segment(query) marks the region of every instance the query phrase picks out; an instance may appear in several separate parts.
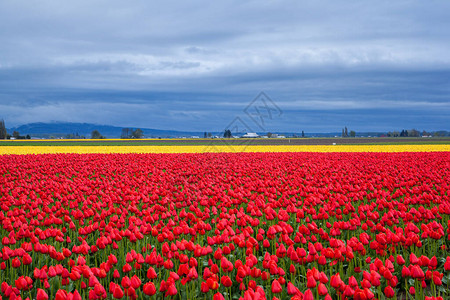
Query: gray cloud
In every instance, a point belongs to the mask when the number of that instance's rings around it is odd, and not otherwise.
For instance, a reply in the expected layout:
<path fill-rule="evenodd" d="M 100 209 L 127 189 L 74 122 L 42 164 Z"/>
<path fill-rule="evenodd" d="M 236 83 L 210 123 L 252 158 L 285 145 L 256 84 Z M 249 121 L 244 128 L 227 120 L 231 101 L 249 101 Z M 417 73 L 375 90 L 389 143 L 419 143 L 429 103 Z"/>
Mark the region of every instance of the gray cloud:
<path fill-rule="evenodd" d="M 283 119 L 274 121 L 271 126 L 279 130 L 334 130 L 336 126 L 350 125 L 357 130 L 373 130 L 396 127 L 434 129 L 448 129 L 450 72 L 449 2 L 383 1 L 372 2 L 348 1 L 341 3 L 330 1 L 225 1 L 218 3 L 203 1 L 160 1 L 127 3 L 120 1 L 80 1 L 69 3 L 54 1 L 18 1 L 0 2 L 0 115 L 10 126 L 35 121 L 94 121 L 115 125 L 198 130 L 219 130 L 240 113 L 259 91 L 265 90 L 285 112 Z"/>

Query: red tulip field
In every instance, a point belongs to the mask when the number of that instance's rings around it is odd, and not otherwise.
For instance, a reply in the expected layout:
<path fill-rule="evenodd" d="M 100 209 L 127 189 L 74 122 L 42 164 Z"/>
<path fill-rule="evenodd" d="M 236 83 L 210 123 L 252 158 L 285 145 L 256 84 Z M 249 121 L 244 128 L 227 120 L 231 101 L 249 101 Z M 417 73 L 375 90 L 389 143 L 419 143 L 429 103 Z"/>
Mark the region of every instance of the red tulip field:
<path fill-rule="evenodd" d="M 1 253 L 0 264 L 1 299 L 308 299 L 450 299 L 450 152 L 371 153 L 280 153 L 111 154 L 52 154 L 0 156 Z"/>

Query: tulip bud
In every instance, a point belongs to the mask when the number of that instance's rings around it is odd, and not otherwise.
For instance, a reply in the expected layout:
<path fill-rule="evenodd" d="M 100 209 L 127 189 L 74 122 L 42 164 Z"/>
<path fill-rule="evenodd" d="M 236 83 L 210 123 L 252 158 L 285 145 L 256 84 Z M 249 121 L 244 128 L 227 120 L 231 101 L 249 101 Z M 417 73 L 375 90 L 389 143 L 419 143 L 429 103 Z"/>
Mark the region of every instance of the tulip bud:
<path fill-rule="evenodd" d="M 121 299 L 124 295 L 124 294 L 122 290 L 119 285 L 116 285 L 113 293 L 113 297 L 116 299 Z"/>
<path fill-rule="evenodd" d="M 277 294 L 282 292 L 282 288 L 281 285 L 278 280 L 275 279 L 272 283 L 272 288 L 271 286 L 272 293 L 273 293 Z"/>
<path fill-rule="evenodd" d="M 146 282 L 148 283 L 144 284 L 143 289 L 144 294 L 151 296 L 155 294 L 156 292 L 156 288 L 153 282 Z"/>
<path fill-rule="evenodd" d="M 21 264 L 20 260 L 16 257 L 12 260 L 12 267 L 15 268 L 19 268 Z"/>

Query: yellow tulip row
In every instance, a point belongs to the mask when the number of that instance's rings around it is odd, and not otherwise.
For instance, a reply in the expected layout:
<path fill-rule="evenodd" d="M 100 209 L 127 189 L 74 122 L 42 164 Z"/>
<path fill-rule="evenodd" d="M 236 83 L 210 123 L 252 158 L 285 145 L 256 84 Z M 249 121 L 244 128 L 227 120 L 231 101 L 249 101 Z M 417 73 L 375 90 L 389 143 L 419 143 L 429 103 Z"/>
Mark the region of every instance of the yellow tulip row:
<path fill-rule="evenodd" d="M 89 153 L 204 153 L 211 152 L 215 153 L 228 152 L 446 152 L 450 151 L 450 145 L 281 145 L 246 145 L 192 145 L 190 146 L 8 146 L 0 147 L 0 155 L 13 154 L 35 154 L 58 153 L 78 153 L 82 154 Z"/>

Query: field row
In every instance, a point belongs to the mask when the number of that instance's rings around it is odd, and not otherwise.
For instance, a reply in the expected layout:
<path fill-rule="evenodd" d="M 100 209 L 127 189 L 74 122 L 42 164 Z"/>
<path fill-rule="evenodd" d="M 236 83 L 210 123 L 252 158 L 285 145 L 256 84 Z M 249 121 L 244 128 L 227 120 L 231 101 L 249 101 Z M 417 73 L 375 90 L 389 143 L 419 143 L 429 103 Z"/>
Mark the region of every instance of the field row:
<path fill-rule="evenodd" d="M 450 264 L 449 248 L 450 192 L 450 152 L 430 153 L 313 153 L 97 154 L 0 155 L 0 216 L 2 240 L 0 266 L 1 296 L 36 299 L 99 299 L 142 298 L 146 295 L 158 299 L 391 299 L 423 299 L 428 296 L 449 298 Z"/>
<path fill-rule="evenodd" d="M 234 152 L 330 152 L 439 152 L 450 151 L 450 144 L 446 145 L 348 145 L 252 145 L 241 145 L 224 144 L 220 145 L 194 145 L 184 146 L 180 145 L 174 146 L 88 146 L 90 145 L 82 146 L 8 146 L 0 147 L 0 155 L 9 154 L 16 154 L 75 153 L 83 154 L 88 153 L 211 153 Z"/>
<path fill-rule="evenodd" d="M 371 145 L 415 145 L 450 144 L 450 137 L 440 137 L 426 138 L 410 137 L 394 138 L 384 137 L 362 138 L 328 138 L 258 138 L 246 139 L 242 138 L 234 139 L 210 139 L 212 138 L 170 139 L 58 139 L 48 140 L 44 139 L 40 140 L 35 139 L 31 140 L 0 140 L 0 147 L 3 146 L 162 146 L 217 145 L 257 145 L 261 146 L 266 145 L 331 145 L 335 144 L 342 145 L 358 145 L 362 144 Z"/>

